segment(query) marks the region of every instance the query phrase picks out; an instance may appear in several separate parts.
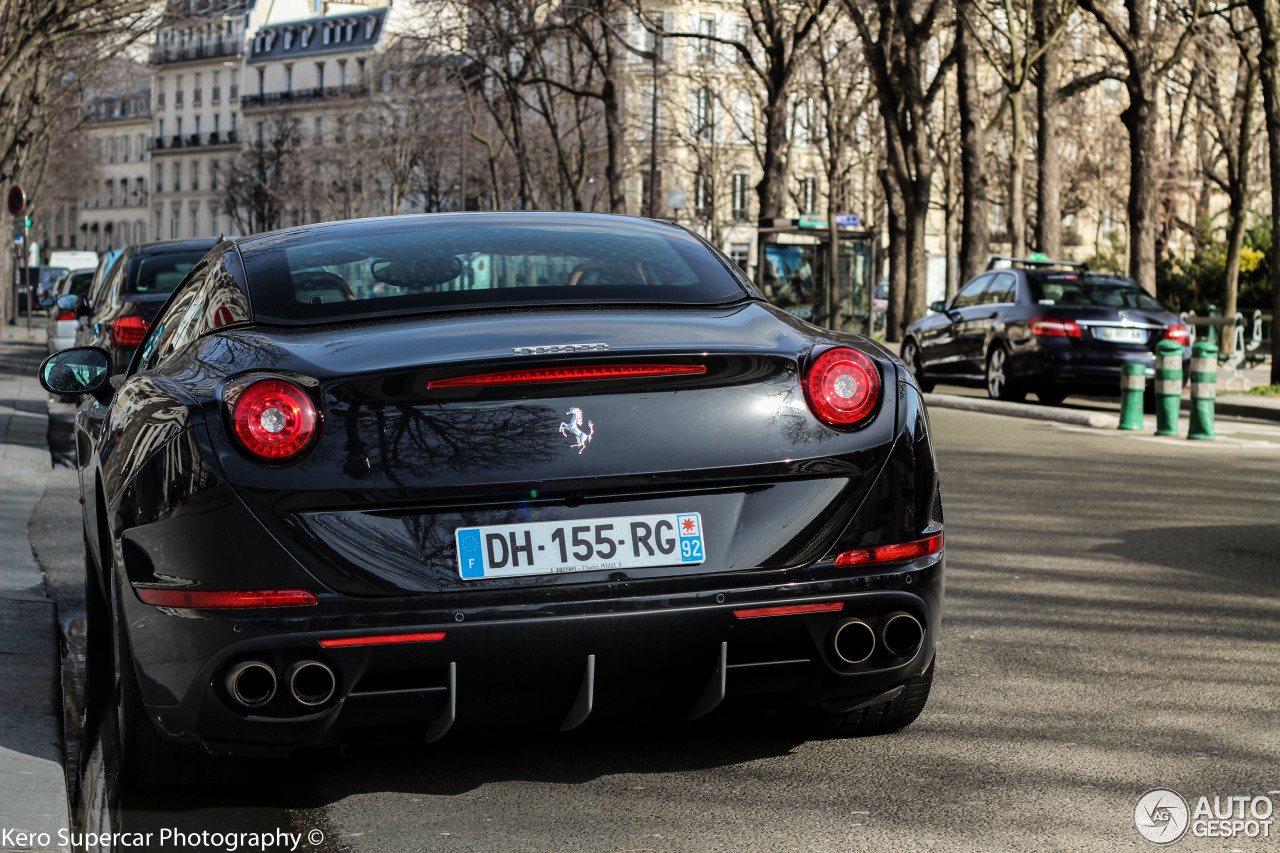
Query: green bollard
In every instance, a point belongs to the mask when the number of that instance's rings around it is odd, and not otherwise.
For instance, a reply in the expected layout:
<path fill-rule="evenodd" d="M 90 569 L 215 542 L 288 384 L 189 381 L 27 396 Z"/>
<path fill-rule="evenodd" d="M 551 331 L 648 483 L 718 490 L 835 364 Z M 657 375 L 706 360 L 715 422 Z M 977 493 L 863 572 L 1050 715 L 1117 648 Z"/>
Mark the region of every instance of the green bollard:
<path fill-rule="evenodd" d="M 1190 366 L 1191 394 L 1190 426 L 1187 438 L 1193 440 L 1214 440 L 1216 383 L 1218 347 L 1210 342 L 1206 341 L 1193 344 Z"/>
<path fill-rule="evenodd" d="M 1161 340 L 1156 347 L 1156 361 L 1155 384 L 1157 427 L 1156 436 L 1176 436 L 1178 432 L 1178 419 L 1181 401 L 1182 377 L 1182 361 L 1183 345 L 1173 340 Z"/>
<path fill-rule="evenodd" d="M 1146 367 L 1142 364 L 1126 364 L 1123 368 L 1121 378 L 1121 410 L 1119 430 L 1142 430 L 1144 425 L 1143 420 L 1144 399 L 1146 382 Z"/>

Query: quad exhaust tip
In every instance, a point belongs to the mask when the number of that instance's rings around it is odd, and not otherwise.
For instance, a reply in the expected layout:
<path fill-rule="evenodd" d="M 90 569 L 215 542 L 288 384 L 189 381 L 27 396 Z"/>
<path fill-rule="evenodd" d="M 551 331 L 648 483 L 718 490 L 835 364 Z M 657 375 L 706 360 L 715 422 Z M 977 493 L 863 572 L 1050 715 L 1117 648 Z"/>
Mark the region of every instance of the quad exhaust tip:
<path fill-rule="evenodd" d="M 336 688 L 336 678 L 332 669 L 325 664 L 314 660 L 303 660 L 291 664 L 286 674 L 286 678 L 291 694 L 296 701 L 305 706 L 312 707 L 322 705 L 332 697 Z"/>
<path fill-rule="evenodd" d="M 249 660 L 239 663 L 230 669 L 225 678 L 225 686 L 229 695 L 242 706 L 250 708 L 258 708 L 270 702 L 276 694 L 277 684 L 276 674 L 271 667 L 260 661 Z"/>
<path fill-rule="evenodd" d="M 903 656 L 914 654 L 919 648 L 924 638 L 924 629 L 917 618 L 906 612 L 894 612 L 885 617 L 881 623 L 881 638 L 885 649 L 895 656 Z"/>
<path fill-rule="evenodd" d="M 868 624 L 858 619 L 847 619 L 837 624 L 833 629 L 831 635 L 831 646 L 837 658 L 845 664 L 859 664 L 870 658 L 876 647 L 875 633 Z"/>

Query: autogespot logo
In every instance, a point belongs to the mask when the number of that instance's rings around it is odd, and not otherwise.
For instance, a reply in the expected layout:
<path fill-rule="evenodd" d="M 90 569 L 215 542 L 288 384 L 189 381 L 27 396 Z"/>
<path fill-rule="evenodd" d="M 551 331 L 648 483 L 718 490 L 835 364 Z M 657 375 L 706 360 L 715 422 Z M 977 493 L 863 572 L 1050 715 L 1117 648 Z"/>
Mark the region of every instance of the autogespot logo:
<path fill-rule="evenodd" d="M 1171 844 L 1181 839 L 1187 830 L 1189 821 L 1188 807 L 1184 799 L 1176 792 L 1165 789 L 1154 789 L 1147 792 L 1139 799 L 1134 812 L 1134 822 L 1138 831 L 1146 840 L 1159 845 Z"/>

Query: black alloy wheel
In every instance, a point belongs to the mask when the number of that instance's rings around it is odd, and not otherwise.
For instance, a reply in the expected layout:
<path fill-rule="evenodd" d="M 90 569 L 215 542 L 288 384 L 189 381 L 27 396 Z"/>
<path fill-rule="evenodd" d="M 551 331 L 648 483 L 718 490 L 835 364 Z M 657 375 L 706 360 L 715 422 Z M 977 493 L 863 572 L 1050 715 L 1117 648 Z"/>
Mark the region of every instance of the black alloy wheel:
<path fill-rule="evenodd" d="M 909 338 L 902 345 L 900 358 L 911 372 L 920 388 L 925 393 L 930 393 L 934 390 L 935 382 L 925 377 L 920 359 L 919 349 L 914 340 Z"/>
<path fill-rule="evenodd" d="M 1006 374 L 1007 362 L 1007 354 L 1004 348 L 997 344 L 990 349 L 986 363 L 985 382 L 987 392 L 990 398 L 1005 401 L 1020 401 L 1024 399 L 1026 392 L 1015 388 L 1009 380 Z"/>

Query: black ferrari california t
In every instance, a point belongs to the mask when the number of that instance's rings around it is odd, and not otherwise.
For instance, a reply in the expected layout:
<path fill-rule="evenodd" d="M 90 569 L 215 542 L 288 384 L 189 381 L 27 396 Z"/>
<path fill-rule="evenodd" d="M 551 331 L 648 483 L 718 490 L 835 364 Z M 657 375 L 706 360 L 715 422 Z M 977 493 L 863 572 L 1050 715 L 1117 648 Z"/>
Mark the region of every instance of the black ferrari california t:
<path fill-rule="evenodd" d="M 314 225 L 220 243 L 176 286 L 123 375 L 111 376 L 107 352 L 84 346 L 51 355 L 39 374 L 50 392 L 91 395 L 75 419 L 83 507 L 91 642 L 109 659 L 125 769 L 137 784 L 214 784 L 229 767 L 223 756 L 283 754 L 300 747 L 522 729 L 563 730 L 618 721 L 697 718 L 723 707 L 782 714 L 823 737 L 895 731 L 918 717 L 929 695 L 943 594 L 943 519 L 927 414 L 914 379 L 891 355 L 867 339 L 817 328 L 769 305 L 735 265 L 696 235 L 671 223 L 589 214 L 491 213 L 399 217 Z"/>

